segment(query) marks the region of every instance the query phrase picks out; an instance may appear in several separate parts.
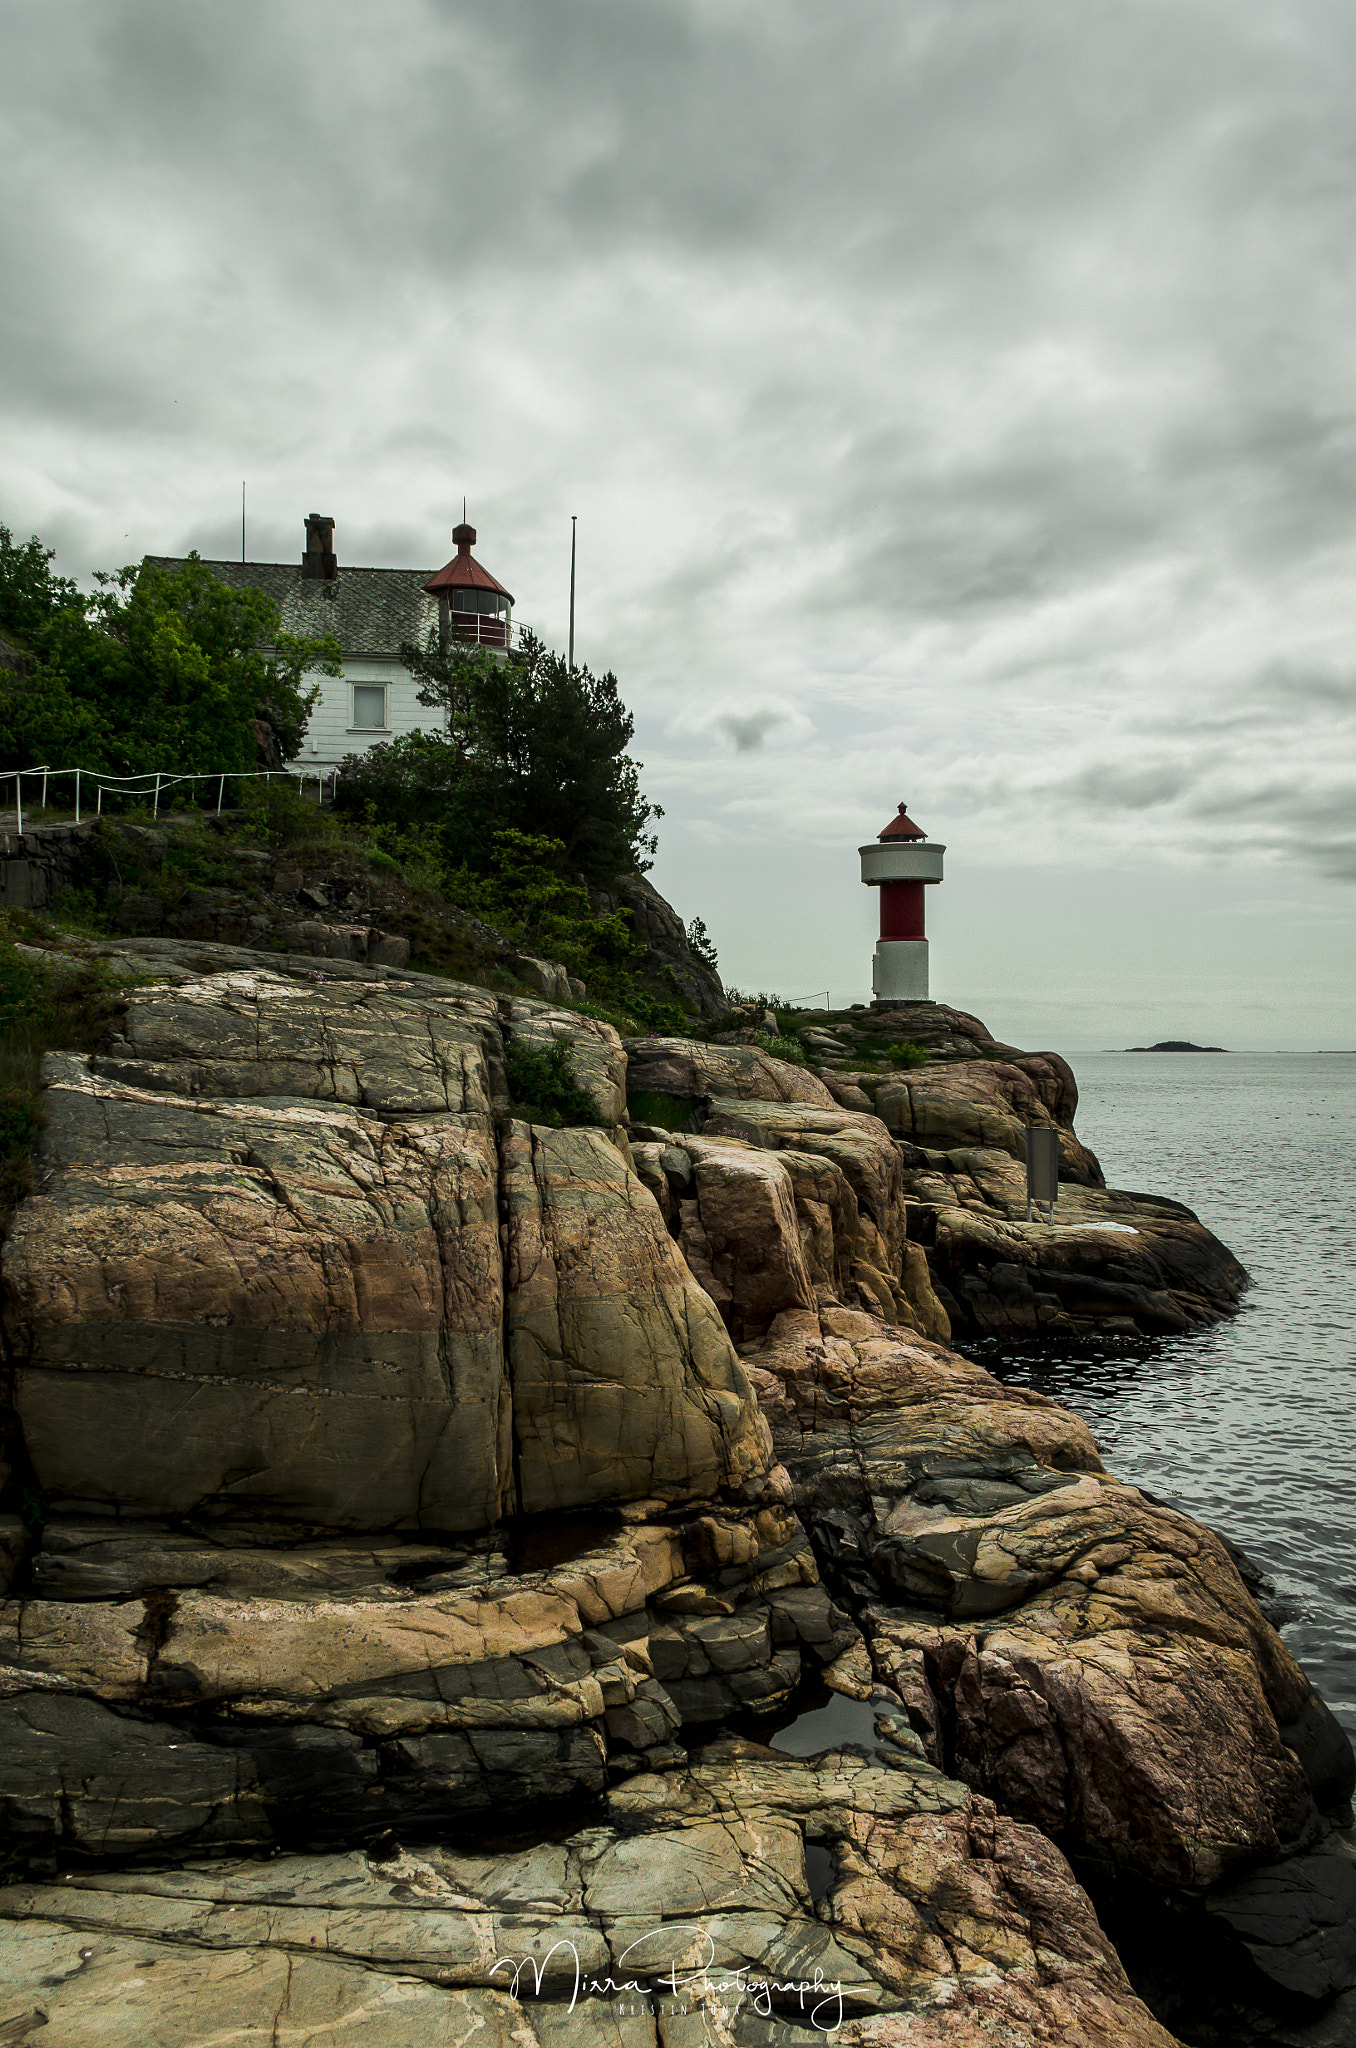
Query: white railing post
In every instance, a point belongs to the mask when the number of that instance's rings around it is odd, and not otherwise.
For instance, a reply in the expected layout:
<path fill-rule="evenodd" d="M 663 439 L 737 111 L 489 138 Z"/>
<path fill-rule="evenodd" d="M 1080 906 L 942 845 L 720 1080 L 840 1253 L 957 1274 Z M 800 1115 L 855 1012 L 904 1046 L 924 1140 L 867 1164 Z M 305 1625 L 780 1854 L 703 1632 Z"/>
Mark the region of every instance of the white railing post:
<path fill-rule="evenodd" d="M 16 792 L 16 830 L 18 838 L 22 838 L 23 830 L 21 783 L 22 771 L 18 771 L 15 776 Z"/>
<path fill-rule="evenodd" d="M 161 775 L 157 772 L 155 778 L 154 800 L 153 807 L 153 817 L 158 817 L 158 807 L 161 783 Z"/>
<path fill-rule="evenodd" d="M 42 786 L 41 805 L 45 812 L 47 805 L 47 794 L 48 772 L 44 767 Z"/>
<path fill-rule="evenodd" d="M 80 784 L 81 770 L 77 767 L 75 771 L 75 822 L 78 826 L 80 820 Z"/>
<path fill-rule="evenodd" d="M 225 778 L 224 774 L 220 777 L 217 810 L 217 815 L 221 814 L 224 798 L 224 788 Z"/>

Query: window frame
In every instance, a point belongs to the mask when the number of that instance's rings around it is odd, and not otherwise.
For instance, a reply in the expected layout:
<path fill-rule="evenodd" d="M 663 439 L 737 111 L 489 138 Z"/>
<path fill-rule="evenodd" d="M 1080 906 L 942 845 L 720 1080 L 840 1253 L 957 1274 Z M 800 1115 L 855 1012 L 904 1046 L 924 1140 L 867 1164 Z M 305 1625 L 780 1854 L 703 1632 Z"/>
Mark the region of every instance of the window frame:
<path fill-rule="evenodd" d="M 350 720 L 348 730 L 352 732 L 390 732 L 389 682 L 373 679 L 350 680 Z M 361 723 L 357 720 L 356 697 L 359 690 L 379 690 L 382 694 L 382 718 L 379 724 Z"/>

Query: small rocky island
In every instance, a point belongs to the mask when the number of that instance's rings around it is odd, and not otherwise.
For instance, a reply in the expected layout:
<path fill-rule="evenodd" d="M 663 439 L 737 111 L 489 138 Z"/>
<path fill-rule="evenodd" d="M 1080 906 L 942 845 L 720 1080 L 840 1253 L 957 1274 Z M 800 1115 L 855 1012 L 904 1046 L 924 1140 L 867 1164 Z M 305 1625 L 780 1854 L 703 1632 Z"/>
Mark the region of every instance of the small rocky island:
<path fill-rule="evenodd" d="M 365 960 L 137 935 L 62 944 L 124 975 L 125 994 L 99 1048 L 47 1056 L 45 1129 L 4 1250 L 11 1472 L 0 1696 L 0 1794 L 11 1881 L 0 1893 L 0 2040 L 530 2048 L 806 2048 L 822 2035 L 857 2048 L 1171 2048 L 1172 2042 L 1332 2045 L 1356 2033 L 1350 1747 L 1249 1591 L 1226 1541 L 1108 1473 L 1080 1419 L 964 1356 L 976 1334 L 1190 1331 L 1231 1311 L 1247 1275 L 1191 1213 L 1170 1199 L 1112 1191 L 1075 1131 L 1076 1086 L 1061 1058 L 999 1045 L 976 1019 L 934 1004 L 806 1018 L 797 1061 L 770 1054 L 749 1018 L 696 1038 L 629 1036 L 575 1008 Z M 594 1121 L 561 1128 L 516 1116 L 506 1077 L 516 1049 L 565 1046 Z M 1053 1126 L 1064 1162 L 1057 1228 L 1025 1220 L 1024 1130 Z"/>
<path fill-rule="evenodd" d="M 1130 1052 L 1178 1052 L 1197 1053 L 1201 1052 L 1216 1053 L 1225 1052 L 1229 1049 L 1219 1046 L 1202 1046 L 1186 1040 L 1164 1040 L 1149 1046 L 1136 1046 L 1125 1049 Z"/>

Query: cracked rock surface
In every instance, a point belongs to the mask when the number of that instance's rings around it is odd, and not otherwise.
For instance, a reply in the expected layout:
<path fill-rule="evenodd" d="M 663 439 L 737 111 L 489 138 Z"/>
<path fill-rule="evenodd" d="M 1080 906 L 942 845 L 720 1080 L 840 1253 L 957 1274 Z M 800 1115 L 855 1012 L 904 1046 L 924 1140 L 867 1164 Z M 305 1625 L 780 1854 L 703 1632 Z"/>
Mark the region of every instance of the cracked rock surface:
<path fill-rule="evenodd" d="M 0 1524 L 0 1815 L 15 1882 L 0 1889 L 0 2041 L 387 2043 L 806 2048 L 841 1998 L 841 2040 L 872 2048 L 1172 2043 L 1132 1988 L 1079 1880 L 1139 1888 L 1268 1998 L 1293 2001 L 1276 2025 L 1328 2024 L 1353 1987 L 1350 1865 L 1331 1826 L 1351 1792 L 1350 1750 L 1210 1532 L 1112 1478 L 1079 1418 L 950 1350 L 949 1300 L 963 1321 L 1004 1263 L 946 1264 L 958 1234 L 987 1232 L 1031 1292 L 1055 1268 L 1036 1227 L 1015 1216 L 1014 1126 L 1047 1117 L 1063 1134 L 1079 1241 L 1159 1260 L 1162 1297 L 1189 1319 L 1214 1312 L 1185 1211 L 1108 1191 L 1072 1133 L 1073 1080 L 1055 1059 L 996 1046 L 973 1018 L 938 1012 L 938 1068 L 874 1078 L 825 1028 L 821 1076 L 739 1043 L 631 1040 L 564 1009 L 356 962 L 319 977 L 309 962 L 141 940 L 124 1016 L 102 1051 L 50 1056 L 42 1149 L 4 1252 L 15 1498 L 43 1514 Z M 568 1043 L 598 1124 L 559 1130 L 512 1118 L 502 1055 L 513 1040 Z"/>
<path fill-rule="evenodd" d="M 17 2021 L 40 1987 L 45 2041 L 134 2043 L 259 2037 L 310 2043 L 525 2044 L 791 2044 L 830 2035 L 839 2042 L 985 2048 L 996 2041 L 1058 2040 L 1075 2048 L 1171 2048 L 1172 2039 L 1131 1993 L 1114 1953 L 1056 1849 L 922 1762 L 887 1770 L 854 1753 L 822 1756 L 813 1767 L 728 1741 L 698 1754 L 681 1776 L 637 1776 L 607 1798 L 589 1827 L 513 1850 L 430 1847 L 258 1862 L 222 1860 L 13 1886 L 3 1901 L 11 1923 L 0 1959 L 0 1998 Z"/>

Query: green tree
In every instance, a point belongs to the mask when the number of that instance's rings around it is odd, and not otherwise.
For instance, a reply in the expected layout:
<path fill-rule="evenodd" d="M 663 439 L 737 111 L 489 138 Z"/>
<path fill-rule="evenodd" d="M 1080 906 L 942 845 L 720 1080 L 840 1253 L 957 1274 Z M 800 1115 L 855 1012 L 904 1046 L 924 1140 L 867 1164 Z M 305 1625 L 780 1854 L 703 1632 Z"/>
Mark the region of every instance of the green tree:
<path fill-rule="evenodd" d="M 694 916 L 687 928 L 687 941 L 692 953 L 713 972 L 718 972 L 719 966 L 717 950 L 702 919 Z"/>
<path fill-rule="evenodd" d="M 558 842 L 562 866 L 599 882 L 648 865 L 656 843 L 649 826 L 662 814 L 640 791 L 638 766 L 626 752 L 635 728 L 612 673 L 597 678 L 585 667 L 574 668 L 527 631 L 508 660 L 454 644 L 441 648 L 435 631 L 423 649 L 406 642 L 400 654 L 416 678 L 420 703 L 441 713 L 440 729 L 382 747 L 351 763 L 340 788 L 342 804 L 357 810 L 374 803 L 377 816 L 436 822 L 448 861 L 486 872 L 492 865 L 495 834 L 510 831 Z"/>
<path fill-rule="evenodd" d="M 15 546 L 9 529 L 0 524 L 0 625 L 26 638 L 38 631 L 60 610 L 66 607 L 84 608 L 74 580 L 53 575 L 49 566 L 55 556 L 55 549 L 46 548 L 36 535 L 20 546 Z"/>
<path fill-rule="evenodd" d="M 299 752 L 317 690 L 305 680 L 314 668 L 338 674 L 339 648 L 334 638 L 303 639 L 281 632 L 278 609 L 261 590 L 228 588 L 194 555 L 173 570 L 146 565 L 96 577 L 98 592 L 83 598 L 63 579 L 40 579 L 50 553 L 31 541 L 26 550 L 12 550 L 0 596 L 27 641 L 27 657 L 0 698 L 0 766 L 75 765 L 117 775 L 175 768 L 181 772 L 244 771 L 254 767 L 257 744 L 253 721 L 264 717 L 278 734 L 284 759 Z"/>

